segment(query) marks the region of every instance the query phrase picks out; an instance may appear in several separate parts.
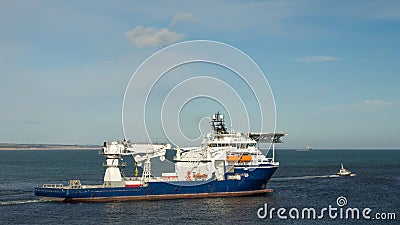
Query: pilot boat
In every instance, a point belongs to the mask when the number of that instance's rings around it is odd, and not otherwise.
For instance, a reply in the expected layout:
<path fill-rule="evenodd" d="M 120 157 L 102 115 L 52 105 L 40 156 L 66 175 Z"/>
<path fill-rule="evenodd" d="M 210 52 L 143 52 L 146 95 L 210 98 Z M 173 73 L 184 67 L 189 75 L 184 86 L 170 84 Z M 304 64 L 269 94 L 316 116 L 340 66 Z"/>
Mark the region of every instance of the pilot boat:
<path fill-rule="evenodd" d="M 343 163 L 341 164 L 341 168 L 337 174 L 337 175 L 342 176 L 354 176 L 357 175 L 348 170 L 344 168 Z"/>

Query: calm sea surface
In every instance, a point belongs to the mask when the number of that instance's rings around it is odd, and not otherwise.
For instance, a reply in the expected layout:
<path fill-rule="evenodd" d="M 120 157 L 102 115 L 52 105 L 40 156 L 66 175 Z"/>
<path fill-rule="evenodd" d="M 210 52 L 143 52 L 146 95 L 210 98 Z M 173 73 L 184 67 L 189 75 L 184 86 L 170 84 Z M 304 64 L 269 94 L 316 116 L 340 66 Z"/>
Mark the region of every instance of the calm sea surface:
<path fill-rule="evenodd" d="M 70 179 L 79 179 L 85 184 L 102 183 L 104 171 L 102 165 L 104 158 L 95 151 L 0 151 L 0 224 L 132 224 L 136 223 L 151 224 L 314 224 L 399 224 L 400 210 L 400 150 L 315 150 L 308 152 L 299 152 L 288 150 L 278 150 L 276 154 L 281 166 L 267 185 L 276 192 L 264 196 L 173 200 L 118 202 L 110 203 L 65 203 L 40 201 L 33 193 L 34 187 L 46 183 L 65 183 Z M 323 219 L 279 219 L 275 211 L 272 219 L 268 217 L 263 219 L 257 217 L 257 211 L 267 203 L 268 211 L 272 208 L 284 208 L 288 211 L 292 208 L 297 208 L 300 212 L 304 208 L 315 208 L 318 213 L 323 208 L 334 207 L 339 208 L 336 201 L 341 196 L 346 198 L 347 204 L 342 209 L 353 208 L 371 208 L 371 218 L 377 213 L 396 213 L 396 220 L 339 219 L 333 219 L 325 212 Z M 342 161 L 347 169 L 358 174 L 354 177 L 339 177 L 333 176 L 338 170 Z"/>

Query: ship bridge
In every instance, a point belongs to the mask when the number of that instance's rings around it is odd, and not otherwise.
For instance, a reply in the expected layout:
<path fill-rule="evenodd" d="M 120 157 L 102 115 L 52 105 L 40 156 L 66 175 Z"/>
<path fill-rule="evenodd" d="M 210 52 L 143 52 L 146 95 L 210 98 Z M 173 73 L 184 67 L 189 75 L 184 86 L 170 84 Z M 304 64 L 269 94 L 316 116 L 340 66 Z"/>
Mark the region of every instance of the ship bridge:
<path fill-rule="evenodd" d="M 254 140 L 258 143 L 282 143 L 281 137 L 282 137 L 288 134 L 284 132 L 277 132 L 273 133 L 249 133 L 249 137 Z"/>

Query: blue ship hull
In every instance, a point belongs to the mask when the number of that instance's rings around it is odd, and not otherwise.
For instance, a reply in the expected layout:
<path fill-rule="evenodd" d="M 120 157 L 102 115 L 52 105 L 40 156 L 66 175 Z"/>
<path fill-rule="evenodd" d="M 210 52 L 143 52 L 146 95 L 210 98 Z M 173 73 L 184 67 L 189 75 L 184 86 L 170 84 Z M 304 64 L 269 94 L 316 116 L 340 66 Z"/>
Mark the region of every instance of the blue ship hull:
<path fill-rule="evenodd" d="M 107 187 L 69 188 L 39 187 L 35 187 L 35 195 L 42 197 L 52 198 L 67 201 L 100 201 L 133 200 L 167 199 L 176 198 L 191 198 L 210 197 L 233 196 L 241 196 L 261 194 L 270 192 L 273 190 L 266 189 L 266 185 L 269 180 L 278 167 L 269 166 L 267 167 L 258 167 L 253 169 L 235 168 L 234 173 L 229 173 L 225 174 L 225 179 L 229 175 L 240 173 L 247 173 L 248 177 L 243 177 L 239 180 L 224 180 L 220 181 L 216 180 L 206 181 L 192 181 L 148 182 L 147 186 L 133 187 Z"/>

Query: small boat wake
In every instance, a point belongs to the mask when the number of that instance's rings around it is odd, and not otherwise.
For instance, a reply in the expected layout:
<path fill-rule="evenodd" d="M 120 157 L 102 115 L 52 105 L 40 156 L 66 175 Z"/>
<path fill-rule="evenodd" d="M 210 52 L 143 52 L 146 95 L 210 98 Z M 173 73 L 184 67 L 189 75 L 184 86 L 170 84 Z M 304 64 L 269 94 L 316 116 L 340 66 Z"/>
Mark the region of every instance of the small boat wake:
<path fill-rule="evenodd" d="M 283 177 L 271 178 L 271 180 L 276 181 L 296 180 L 312 179 L 317 178 L 334 178 L 346 176 L 356 176 L 356 174 L 351 172 L 348 170 L 344 168 L 343 163 L 341 164 L 341 168 L 338 173 L 337 173 L 333 175 L 325 175 L 307 176 L 288 177 Z"/>
<path fill-rule="evenodd" d="M 305 176 L 289 177 L 281 177 L 271 178 L 272 181 L 279 181 L 296 180 L 303 180 L 307 179 L 324 178 L 334 178 L 341 177 L 338 175 L 317 175 L 313 176 Z"/>
<path fill-rule="evenodd" d="M 11 205 L 16 205 L 27 204 L 38 203 L 49 202 L 49 200 L 41 199 L 26 199 L 22 200 L 12 200 L 4 201 L 0 201 L 0 206 Z"/>

